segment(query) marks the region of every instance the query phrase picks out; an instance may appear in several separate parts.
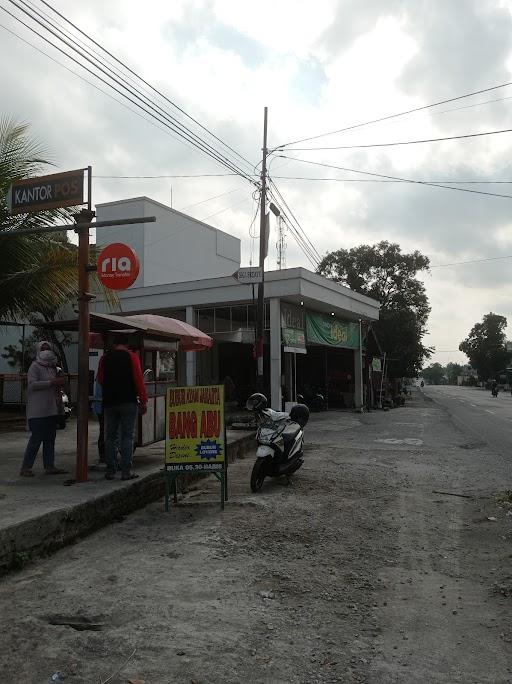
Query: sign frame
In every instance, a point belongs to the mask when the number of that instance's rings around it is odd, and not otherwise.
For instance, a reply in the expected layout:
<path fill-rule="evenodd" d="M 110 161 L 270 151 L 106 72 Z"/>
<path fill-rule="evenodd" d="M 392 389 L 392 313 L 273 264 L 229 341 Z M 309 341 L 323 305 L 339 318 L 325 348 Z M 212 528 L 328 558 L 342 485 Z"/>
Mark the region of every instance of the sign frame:
<path fill-rule="evenodd" d="M 231 275 L 236 280 L 241 284 L 260 284 L 263 280 L 263 269 L 258 266 L 253 267 L 241 267 Z"/>
<path fill-rule="evenodd" d="M 11 214 L 22 214 L 86 204 L 84 196 L 84 181 L 86 168 L 74 170 L 36 177 L 21 179 L 14 182 L 10 187 L 7 194 L 7 204 Z M 33 202 L 24 204 L 14 201 L 15 193 L 32 190 L 35 195 L 43 195 L 44 188 L 44 198 L 35 197 Z M 75 184 L 76 188 L 68 193 L 67 200 L 64 194 L 62 198 L 47 202 L 49 193 L 53 199 L 62 192 L 60 186 L 64 183 Z"/>
<path fill-rule="evenodd" d="M 220 483 L 221 510 L 228 499 L 228 452 L 225 419 L 225 398 L 224 385 L 211 385 L 168 387 L 166 397 L 166 429 L 164 463 L 165 489 L 165 512 L 169 511 L 170 497 L 173 493 L 174 503 L 177 504 L 177 480 L 180 475 L 190 475 L 198 473 L 213 474 Z"/>

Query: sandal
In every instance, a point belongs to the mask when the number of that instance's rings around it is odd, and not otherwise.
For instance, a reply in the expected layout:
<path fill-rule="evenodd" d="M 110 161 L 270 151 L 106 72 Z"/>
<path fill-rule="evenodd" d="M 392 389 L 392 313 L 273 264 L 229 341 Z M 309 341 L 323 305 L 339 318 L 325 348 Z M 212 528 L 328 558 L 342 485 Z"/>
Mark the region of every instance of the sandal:
<path fill-rule="evenodd" d="M 19 475 L 23 477 L 34 477 L 34 474 L 31 469 L 22 468 L 20 471 Z"/>
<path fill-rule="evenodd" d="M 121 478 L 123 481 L 136 479 L 140 476 L 139 475 L 135 473 L 130 473 L 126 475 L 123 475 Z"/>
<path fill-rule="evenodd" d="M 68 474 L 70 472 L 69 471 L 62 469 L 54 467 L 45 470 L 45 474 L 48 475 Z"/>

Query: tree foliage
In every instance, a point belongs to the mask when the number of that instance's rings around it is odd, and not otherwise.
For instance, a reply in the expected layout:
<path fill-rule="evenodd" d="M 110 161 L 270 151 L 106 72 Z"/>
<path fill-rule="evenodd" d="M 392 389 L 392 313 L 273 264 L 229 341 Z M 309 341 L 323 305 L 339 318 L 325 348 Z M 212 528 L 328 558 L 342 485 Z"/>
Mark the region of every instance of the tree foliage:
<path fill-rule="evenodd" d="M 462 365 L 454 362 L 448 362 L 445 369 L 445 374 L 449 385 L 450 384 L 457 384 L 458 377 L 462 375 L 464 370 Z"/>
<path fill-rule="evenodd" d="M 482 321 L 474 325 L 467 338 L 460 343 L 459 350 L 467 355 L 471 365 L 477 372 L 480 379 L 485 381 L 496 376 L 501 371 L 505 369 L 510 358 L 510 354 L 506 349 L 506 341 L 505 330 L 507 326 L 507 319 L 503 316 L 491 312 L 483 316 Z"/>
<path fill-rule="evenodd" d="M 429 384 L 435 385 L 444 384 L 445 378 L 445 369 L 439 362 L 435 362 L 422 370 L 421 374 L 425 381 Z"/>
<path fill-rule="evenodd" d="M 452 362 L 447 363 L 446 366 L 436 362 L 421 370 L 421 376 L 430 384 L 447 384 L 456 385 L 458 381 L 458 377 L 464 373 L 464 367 L 460 364 Z"/>
<path fill-rule="evenodd" d="M 342 249 L 328 253 L 322 260 L 316 272 L 321 274 L 349 287 L 350 289 L 378 300 L 381 304 L 380 319 L 374 326 L 381 346 L 388 356 L 390 373 L 396 377 L 415 377 L 423 366 L 424 360 L 430 357 L 432 350 L 422 343 L 430 310 L 428 299 L 423 283 L 417 278 L 417 273 L 429 269 L 429 259 L 418 251 L 403 254 L 399 244 L 382 241 L 374 245 L 362 245 L 348 250 Z"/>
<path fill-rule="evenodd" d="M 12 231 L 28 228 L 39 228 L 62 223 L 71 223 L 74 215 L 68 210 L 47 210 L 34 213 L 11 215 L 6 202 L 6 195 L 11 184 L 18 179 L 41 175 L 51 163 L 44 147 L 30 136 L 28 125 L 3 117 L 0 121 L 0 320 L 33 317 L 38 314 L 44 319 L 53 320 L 60 307 L 76 298 L 78 289 L 77 247 L 69 241 L 65 232 L 38 235 L 16 236 L 9 235 Z M 94 274 L 92 281 L 92 290 L 103 291 L 110 305 L 118 301 L 110 292 L 105 293 Z M 91 248 L 92 259 L 96 254 L 95 248 Z"/>

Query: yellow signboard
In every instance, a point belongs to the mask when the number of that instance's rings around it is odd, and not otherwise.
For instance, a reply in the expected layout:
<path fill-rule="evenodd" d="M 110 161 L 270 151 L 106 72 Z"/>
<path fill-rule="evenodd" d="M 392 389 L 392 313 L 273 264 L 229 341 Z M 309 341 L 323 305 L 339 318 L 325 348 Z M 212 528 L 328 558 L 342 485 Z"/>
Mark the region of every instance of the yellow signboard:
<path fill-rule="evenodd" d="M 166 437 L 165 458 L 166 470 L 175 472 L 218 471 L 223 469 L 226 451 L 224 417 L 224 385 L 214 385 L 212 386 L 202 386 L 169 388 L 167 392 L 166 415 Z"/>

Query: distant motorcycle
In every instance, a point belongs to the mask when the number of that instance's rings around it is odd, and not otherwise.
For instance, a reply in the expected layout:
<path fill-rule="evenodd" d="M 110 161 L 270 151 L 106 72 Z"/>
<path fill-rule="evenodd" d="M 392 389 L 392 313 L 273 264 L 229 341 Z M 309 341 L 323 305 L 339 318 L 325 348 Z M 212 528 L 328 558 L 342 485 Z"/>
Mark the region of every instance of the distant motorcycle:
<path fill-rule="evenodd" d="M 251 475 L 250 485 L 253 492 L 261 490 L 265 477 L 272 477 L 289 476 L 303 465 L 303 450 L 304 428 L 309 418 L 309 408 L 303 404 L 295 404 L 289 413 L 275 411 L 267 407 L 268 401 L 262 393 L 255 393 L 249 397 L 246 403 L 246 408 L 255 413 L 258 428 L 256 437 L 258 446 L 255 461 Z"/>
<path fill-rule="evenodd" d="M 307 405 L 310 410 L 314 412 L 318 412 L 327 410 L 327 403 L 325 397 L 326 396 L 321 393 L 314 390 L 309 392 L 307 391 L 302 394 L 297 394 L 297 402 Z"/>

